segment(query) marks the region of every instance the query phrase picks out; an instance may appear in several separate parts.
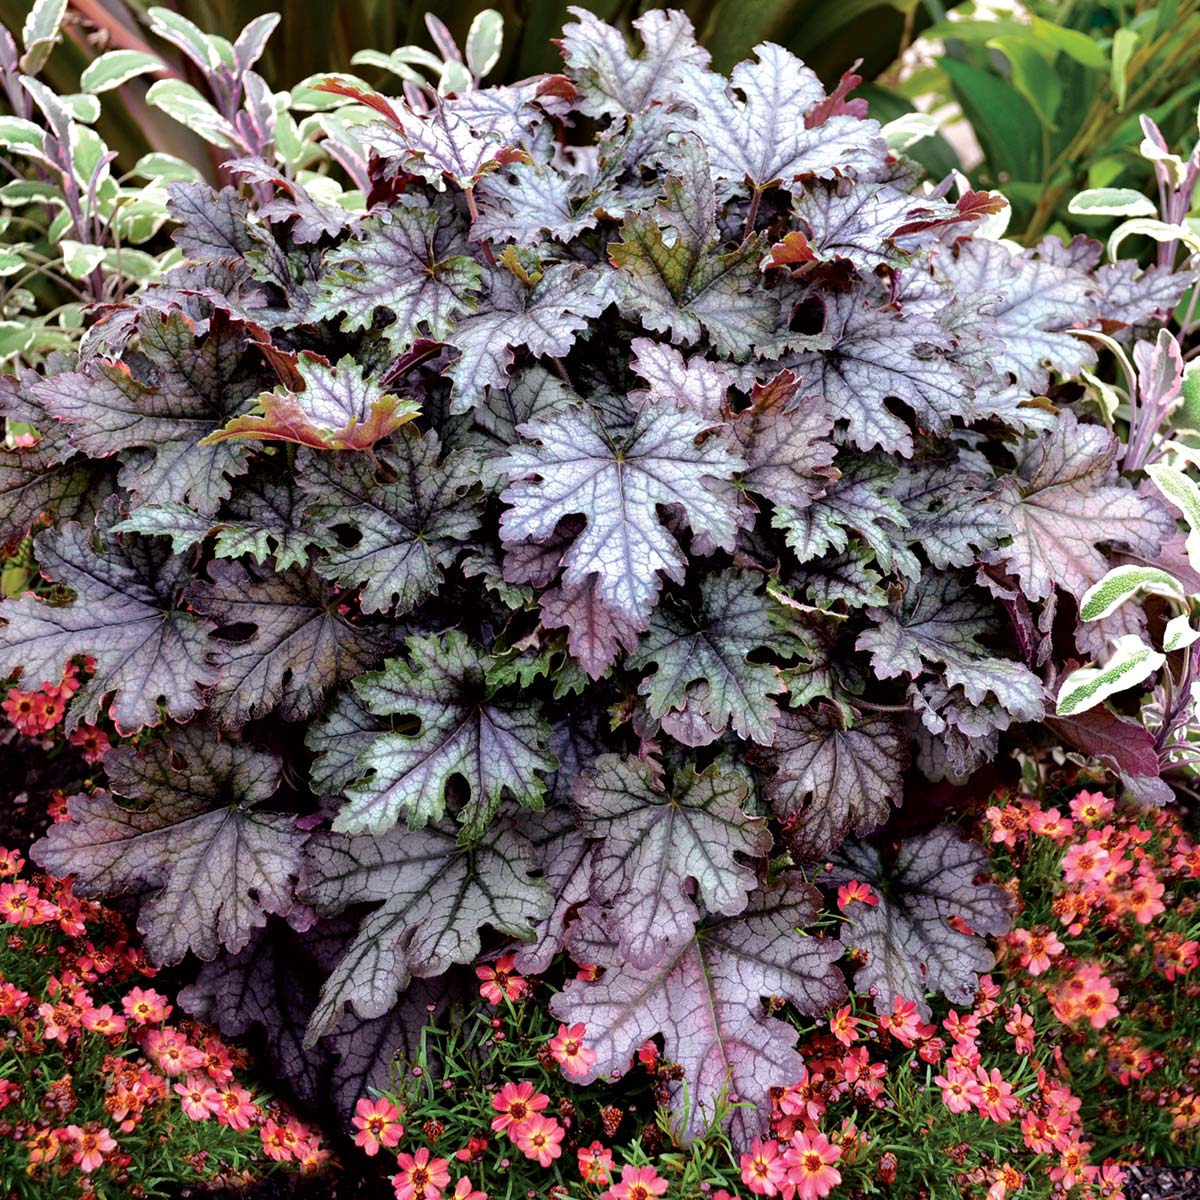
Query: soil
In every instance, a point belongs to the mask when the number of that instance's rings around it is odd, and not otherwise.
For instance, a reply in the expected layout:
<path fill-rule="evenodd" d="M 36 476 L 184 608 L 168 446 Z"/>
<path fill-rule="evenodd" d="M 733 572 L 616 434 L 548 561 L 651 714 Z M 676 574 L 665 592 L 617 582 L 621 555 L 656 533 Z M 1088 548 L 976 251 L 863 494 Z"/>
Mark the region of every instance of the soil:
<path fill-rule="evenodd" d="M 1200 1200 L 1200 1166 L 1168 1168 L 1144 1166 L 1132 1166 L 1128 1168 L 1129 1178 L 1124 1189 L 1128 1200 Z"/>

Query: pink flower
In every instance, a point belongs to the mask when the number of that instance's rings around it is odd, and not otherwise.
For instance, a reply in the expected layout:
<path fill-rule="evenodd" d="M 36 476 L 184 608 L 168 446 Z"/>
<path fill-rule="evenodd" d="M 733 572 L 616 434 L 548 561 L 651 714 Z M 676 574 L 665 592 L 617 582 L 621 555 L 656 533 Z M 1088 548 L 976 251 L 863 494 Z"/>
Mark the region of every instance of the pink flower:
<path fill-rule="evenodd" d="M 1061 863 L 1064 882 L 1096 883 L 1102 881 L 1110 866 L 1110 856 L 1108 851 L 1095 842 L 1088 841 L 1070 846 Z"/>
<path fill-rule="evenodd" d="M 541 1114 L 535 1114 L 514 1127 L 509 1135 L 526 1157 L 536 1161 L 544 1168 L 549 1167 L 552 1161 L 562 1156 L 561 1143 L 565 1135 L 565 1131 L 554 1118 L 547 1118 Z"/>
<path fill-rule="evenodd" d="M 452 1194 L 450 1200 L 488 1200 L 487 1194 L 482 1191 L 474 1189 L 468 1177 L 464 1176 L 459 1178 Z"/>
<path fill-rule="evenodd" d="M 220 1106 L 217 1111 L 218 1123 L 239 1131 L 249 1129 L 261 1112 L 253 1102 L 250 1091 L 235 1085 L 228 1088 L 220 1093 Z"/>
<path fill-rule="evenodd" d="M 193 1121 L 203 1121 L 221 1110 L 222 1096 L 206 1077 L 190 1074 L 185 1082 L 174 1084 L 174 1090 L 181 1098 L 181 1106 L 186 1116 Z"/>
<path fill-rule="evenodd" d="M 152 1030 L 146 1037 L 144 1047 L 147 1056 L 167 1075 L 174 1076 L 203 1067 L 205 1060 L 204 1053 L 188 1043 L 187 1039 L 176 1029 Z"/>
<path fill-rule="evenodd" d="M 438 1158 L 432 1159 L 428 1148 L 422 1147 L 413 1155 L 402 1153 L 398 1155 L 399 1173 L 391 1178 L 397 1200 L 441 1200 L 442 1190 L 449 1182 L 448 1160 Z"/>
<path fill-rule="evenodd" d="M 788 1183 L 795 1188 L 798 1200 L 819 1200 L 830 1192 L 841 1180 L 840 1172 L 833 1166 L 841 1157 L 841 1148 L 831 1145 L 823 1133 L 806 1131 L 795 1136 L 785 1155 L 788 1168 Z"/>
<path fill-rule="evenodd" d="M 492 965 L 483 965 L 476 968 L 476 977 L 482 981 L 479 994 L 493 1005 L 497 1005 L 505 998 L 514 1001 L 522 998 L 528 994 L 529 985 L 527 980 L 515 973 L 515 955 L 509 954 L 501 957 Z"/>
<path fill-rule="evenodd" d="M 742 1154 L 740 1161 L 742 1180 L 755 1195 L 775 1196 L 787 1181 L 789 1168 L 781 1155 L 778 1143 L 772 1139 L 765 1143 L 757 1136 L 753 1141 L 750 1153 Z"/>
<path fill-rule="evenodd" d="M 73 1160 L 86 1175 L 102 1165 L 105 1155 L 116 1149 L 117 1144 L 106 1127 L 95 1128 L 72 1125 L 66 1128 L 67 1135 L 76 1145 L 73 1155 Z"/>
<path fill-rule="evenodd" d="M 358 1132 L 355 1137 L 355 1144 L 362 1148 L 368 1157 L 376 1155 L 381 1147 L 392 1148 L 398 1144 L 405 1130 L 400 1121 L 401 1111 L 384 1097 L 373 1101 L 363 1097 L 357 1103 L 353 1123 Z"/>
<path fill-rule="evenodd" d="M 892 1013 L 880 1016 L 878 1020 L 879 1029 L 889 1031 L 904 1047 L 912 1047 L 920 1034 L 921 1022 L 916 1003 L 897 996 L 894 1001 Z"/>
<path fill-rule="evenodd" d="M 1100 1029 L 1109 1021 L 1120 1015 L 1115 1002 L 1119 997 L 1119 992 L 1111 983 L 1107 976 L 1096 973 L 1088 978 L 1081 993 L 1076 1000 L 1078 1011 L 1087 1016 L 1093 1028 Z"/>
<path fill-rule="evenodd" d="M 1070 809 L 1073 817 L 1084 822 L 1089 825 L 1093 825 L 1106 818 L 1112 813 L 1115 802 L 1102 794 L 1083 791 L 1070 801 Z"/>
<path fill-rule="evenodd" d="M 157 1024 L 167 1019 L 173 1010 L 167 1002 L 167 998 L 159 994 L 153 989 L 144 990 L 134 986 L 122 1000 L 122 1006 L 126 1015 L 138 1025 Z"/>
<path fill-rule="evenodd" d="M 1030 819 L 1030 829 L 1036 834 L 1046 837 L 1055 842 L 1060 844 L 1070 837 L 1074 829 L 1074 822 L 1068 818 L 1064 818 L 1056 807 L 1047 810 L 1034 812 Z"/>
<path fill-rule="evenodd" d="M 847 1005 L 840 1008 L 830 1020 L 829 1025 L 831 1031 L 838 1042 L 847 1047 L 852 1046 L 858 1039 L 857 1021 L 851 1014 L 851 1006 Z"/>
<path fill-rule="evenodd" d="M 653 1197 L 662 1196 L 667 1190 L 669 1181 L 660 1177 L 652 1166 L 636 1167 L 626 1164 L 622 1170 L 622 1179 L 604 1194 L 603 1200 L 649 1200 Z"/>
<path fill-rule="evenodd" d="M 941 1075 L 935 1076 L 934 1082 L 941 1087 L 943 1100 L 947 1108 L 952 1112 L 958 1114 L 967 1112 L 981 1103 L 983 1098 L 982 1088 L 974 1076 L 950 1067 L 946 1076 Z"/>
<path fill-rule="evenodd" d="M 867 883 L 857 880 L 853 880 L 838 887 L 837 895 L 837 907 L 843 914 L 852 903 L 858 902 L 871 906 L 878 905 L 878 898 Z"/>
<path fill-rule="evenodd" d="M 105 1005 L 98 1008 L 91 1008 L 84 1012 L 82 1020 L 84 1028 L 107 1036 L 124 1032 L 126 1025 L 126 1018 L 114 1014 L 111 1006 Z"/>
<path fill-rule="evenodd" d="M 1029 974 L 1036 977 L 1051 968 L 1052 958 L 1062 954 L 1065 948 L 1054 932 L 1039 926 L 1039 930 L 1031 931 L 1023 929 L 1015 929 L 1010 936 L 1011 943 L 1019 949 L 1019 962 L 1021 967 L 1028 970 Z"/>
<path fill-rule="evenodd" d="M 602 1187 L 608 1185 L 613 1167 L 613 1154 L 598 1141 L 594 1141 L 588 1146 L 579 1148 L 577 1152 L 579 1172 L 582 1179 L 586 1182 L 595 1184 Z"/>
<path fill-rule="evenodd" d="M 492 1120 L 492 1130 L 498 1132 L 509 1130 L 512 1138 L 511 1127 L 519 1124 L 534 1114 L 542 1112 L 549 1104 L 549 1097 L 541 1093 L 535 1095 L 533 1085 L 526 1080 L 518 1084 L 506 1083 L 492 1098 L 492 1105 L 499 1115 Z"/>
<path fill-rule="evenodd" d="M 1015 1049 L 1018 1054 L 1027 1055 L 1032 1053 L 1034 1041 L 1034 1028 L 1032 1020 L 1023 1010 L 1018 1003 L 1014 1007 L 1011 1015 L 1005 1026 L 1006 1031 L 1013 1035 L 1015 1042 Z"/>
<path fill-rule="evenodd" d="M 1150 923 L 1155 916 L 1165 911 L 1165 905 L 1160 901 L 1165 891 L 1164 885 L 1149 871 L 1138 877 L 1131 886 L 1128 895 L 1128 907 L 1138 923 L 1145 925 Z"/>
<path fill-rule="evenodd" d="M 999 1069 L 991 1068 L 990 1075 L 980 1066 L 976 1075 L 981 1091 L 981 1098 L 975 1103 L 981 1114 L 998 1123 L 1003 1123 L 1010 1119 L 1017 1104 L 1010 1084 L 1004 1080 Z"/>
<path fill-rule="evenodd" d="M 266 1121 L 260 1132 L 264 1152 L 275 1161 L 288 1161 L 299 1159 L 308 1132 L 292 1117 L 282 1125 L 270 1118 Z"/>
<path fill-rule="evenodd" d="M 556 1036 L 549 1041 L 550 1052 L 555 1061 L 564 1066 L 568 1074 L 574 1076 L 585 1076 L 597 1060 L 597 1053 L 584 1045 L 583 1040 L 586 1034 L 585 1024 L 578 1023 L 572 1026 L 560 1025 Z"/>

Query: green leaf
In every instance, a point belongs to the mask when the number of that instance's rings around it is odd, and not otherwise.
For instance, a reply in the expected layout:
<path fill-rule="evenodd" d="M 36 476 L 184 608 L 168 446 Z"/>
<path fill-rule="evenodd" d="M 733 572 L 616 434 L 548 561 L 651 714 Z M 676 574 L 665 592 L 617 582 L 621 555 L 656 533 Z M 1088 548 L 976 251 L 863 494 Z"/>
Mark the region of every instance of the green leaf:
<path fill-rule="evenodd" d="M 475 76 L 484 77 L 494 68 L 499 58 L 503 41 L 503 16 L 494 9 L 485 9 L 476 16 L 472 22 L 465 41 L 465 54 L 468 67 Z"/>
<path fill-rule="evenodd" d="M 1100 704 L 1109 696 L 1139 685 L 1165 663 L 1165 657 L 1146 644 L 1136 635 L 1130 634 L 1115 639 L 1115 651 L 1104 667 L 1085 667 L 1072 672 L 1063 682 L 1058 694 L 1056 711 L 1059 716 L 1071 716 L 1088 710 Z"/>
<path fill-rule="evenodd" d="M 1108 62 L 1102 46 L 1097 40 L 1085 33 L 1059 25 L 1035 15 L 1031 22 L 1031 38 L 1043 46 L 1050 47 L 1065 54 L 1086 68 L 1102 71 L 1107 68 Z"/>
<path fill-rule="evenodd" d="M 244 149 L 234 127 L 194 87 L 180 80 L 167 79 L 156 82 L 146 93 L 147 102 L 163 111 L 176 120 L 192 129 L 200 137 L 211 144 L 228 149 Z"/>
<path fill-rule="evenodd" d="M 1120 28 L 1114 33 L 1111 54 L 1110 84 L 1117 98 L 1117 106 L 1118 112 L 1124 111 L 1128 86 L 1127 69 L 1130 61 L 1140 39 L 1139 32 L 1129 28 Z"/>
<path fill-rule="evenodd" d="M 1200 360 L 1192 360 L 1185 368 L 1182 380 L 1181 390 L 1183 399 L 1183 410 L 1186 416 L 1188 428 L 1200 430 Z"/>
<path fill-rule="evenodd" d="M 165 64 L 157 56 L 144 52 L 122 49 L 107 52 L 94 59 L 80 76 L 80 85 L 86 92 L 99 93 L 118 87 L 137 77 L 153 72 L 166 70 Z"/>
<path fill-rule="evenodd" d="M 185 17 L 161 7 L 155 7 L 148 10 L 147 15 L 151 28 L 156 34 L 177 47 L 186 55 L 205 73 L 218 70 L 222 64 L 222 55 L 215 40 L 202 32 L 196 25 Z"/>
<path fill-rule="evenodd" d="M 103 247 L 88 244 L 69 239 L 63 239 L 59 244 L 63 257 L 63 264 L 67 274 L 76 279 L 84 279 L 104 261 L 105 252 Z"/>
<path fill-rule="evenodd" d="M 1068 210 L 1072 214 L 1090 216 L 1156 216 L 1158 210 L 1150 199 L 1137 190 L 1129 188 L 1099 187 L 1083 191 L 1074 196 L 1069 203 Z"/>
<path fill-rule="evenodd" d="M 44 159 L 45 131 L 35 122 L 14 116 L 0 116 L 0 145 L 21 153 L 31 154 L 40 159 Z"/>
<path fill-rule="evenodd" d="M 131 173 L 147 180 L 166 183 L 179 182 L 204 183 L 203 174 L 191 164 L 173 155 L 160 152 L 155 152 L 141 156 L 134 165 Z"/>
<path fill-rule="evenodd" d="M 1008 84 L 988 72 L 956 59 L 946 58 L 939 65 L 950 80 L 954 94 L 979 140 L 992 171 L 997 174 L 1004 173 L 1019 181 L 1040 180 L 1042 176 L 1041 145 L 1041 125 L 1030 103 Z"/>
<path fill-rule="evenodd" d="M 1041 48 L 1021 38 L 997 38 L 987 43 L 988 47 L 999 49 L 1008 58 L 1012 84 L 1030 103 L 1043 125 L 1055 129 L 1058 109 L 1063 97 L 1063 84 L 1061 78 L 1048 64 Z"/>
<path fill-rule="evenodd" d="M 20 62 L 21 70 L 30 75 L 36 75 L 45 64 L 54 48 L 61 39 L 61 29 L 67 6 L 67 0 L 36 0 L 26 18 L 22 31 L 22 40 L 26 51 Z"/>
<path fill-rule="evenodd" d="M 1164 463 L 1157 463 L 1146 467 L 1147 473 L 1165 498 L 1181 511 L 1189 527 L 1189 532 L 1186 542 L 1187 555 L 1194 570 L 1200 570 L 1200 487 L 1182 470 Z"/>
<path fill-rule="evenodd" d="M 1187 648 L 1200 638 L 1200 632 L 1191 625 L 1188 614 L 1182 613 L 1172 618 L 1165 627 L 1162 642 L 1164 652 L 1169 653 Z"/>
<path fill-rule="evenodd" d="M 1160 243 L 1181 241 L 1194 251 L 1200 250 L 1200 237 L 1186 224 L 1174 224 L 1151 218 L 1138 217 L 1125 221 L 1110 235 L 1106 247 L 1106 253 L 1110 260 L 1116 261 L 1120 245 L 1128 236 L 1146 236 Z"/>
<path fill-rule="evenodd" d="M 1087 621 L 1099 620 L 1109 615 L 1134 596 L 1142 592 L 1167 596 L 1181 601 L 1185 598 L 1183 586 L 1175 576 L 1155 567 L 1128 564 L 1114 568 L 1085 592 L 1080 609 L 1080 619 Z"/>

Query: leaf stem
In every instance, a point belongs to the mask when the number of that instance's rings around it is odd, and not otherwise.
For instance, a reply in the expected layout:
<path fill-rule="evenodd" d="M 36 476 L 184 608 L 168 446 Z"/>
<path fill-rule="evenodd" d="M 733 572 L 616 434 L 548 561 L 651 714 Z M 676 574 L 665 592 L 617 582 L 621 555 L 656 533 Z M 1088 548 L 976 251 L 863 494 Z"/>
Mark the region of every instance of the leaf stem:
<path fill-rule="evenodd" d="M 473 192 L 473 187 L 468 187 L 463 190 L 471 220 L 472 226 L 477 222 L 479 214 Z M 486 259 L 489 265 L 495 266 L 496 261 L 490 243 L 487 239 L 480 239 L 481 246 Z"/>

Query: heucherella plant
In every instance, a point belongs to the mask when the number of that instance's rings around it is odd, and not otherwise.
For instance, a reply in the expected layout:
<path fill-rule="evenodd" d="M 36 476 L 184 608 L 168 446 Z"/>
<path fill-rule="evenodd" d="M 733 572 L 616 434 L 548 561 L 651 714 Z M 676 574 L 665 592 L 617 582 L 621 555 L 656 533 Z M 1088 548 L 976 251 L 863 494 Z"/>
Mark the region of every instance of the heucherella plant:
<path fill-rule="evenodd" d="M 920 185 L 844 81 L 831 95 L 792 53 L 766 42 L 728 78 L 714 72 L 683 13 L 655 10 L 638 19 L 641 50 L 582 8 L 563 33 L 564 72 L 509 85 L 386 97 L 342 77 L 324 86 L 351 106 L 370 175 L 364 215 L 331 206 L 267 164 L 242 161 L 243 191 L 182 182 L 169 190 L 182 264 L 95 324 L 75 361 L 6 381 L 0 405 L 39 436 L 3 454 L 6 539 L 46 522 L 33 547 L 47 586 L 0 606 L 0 668 L 27 694 L 76 663 L 67 731 L 89 721 L 129 743 L 106 758 L 107 787 L 78 795 L 34 853 L 85 893 L 136 896 L 148 950 L 161 962 L 202 962 L 191 1002 L 230 1033 L 266 1026 L 277 1065 L 303 1093 L 356 1101 L 480 954 L 511 940 L 520 971 L 541 972 L 561 951 L 594 968 L 554 998 L 555 1019 L 589 1030 L 589 1081 L 618 1076 L 650 1037 L 684 1070 L 669 1086 L 682 1138 L 728 1113 L 739 1145 L 763 1130 L 770 1091 L 800 1078 L 794 1031 L 763 999 L 821 1013 L 847 993 L 840 956 L 877 1000 L 970 997 L 1011 914 L 979 847 L 921 805 L 927 780 L 961 779 L 1040 726 L 1065 651 L 1052 630 L 1060 596 L 1080 601 L 1123 551 L 1151 564 L 1177 532 L 1169 507 L 1121 477 L 1118 438 L 1069 404 L 1096 353 L 1074 330 L 1154 324 L 1183 285 L 1162 268 L 1099 267 L 1099 247 L 1083 239 L 1022 250 L 972 233 L 1002 198 Z M 881 897 L 836 940 L 815 931 L 814 866 L 828 860 Z M 1113 738 L 1083 715 L 1054 725 L 1079 741 Z M 1138 752 L 1125 773 L 1157 779 L 1158 762 Z"/>
<path fill-rule="evenodd" d="M 1200 765 L 1200 581 L 1200 488 L 1183 467 L 1163 461 L 1149 465 L 1145 470 L 1164 498 L 1181 513 L 1189 530 L 1184 547 L 1186 555 L 1175 570 L 1130 562 L 1113 568 L 1084 594 L 1079 614 L 1084 621 L 1103 622 L 1121 613 L 1142 631 L 1115 636 L 1112 651 L 1102 665 L 1080 667 L 1065 677 L 1058 690 L 1057 712 L 1068 717 L 1093 709 L 1111 696 L 1137 688 L 1153 677 L 1154 684 L 1143 710 L 1144 723 L 1153 734 L 1161 774 L 1180 771 L 1193 776 Z M 1146 619 L 1134 602 L 1144 597 L 1156 597 L 1171 616 L 1161 621 L 1155 646 L 1144 638 Z M 1146 794 L 1159 802 L 1170 798 L 1170 789 L 1161 783 Z"/>

